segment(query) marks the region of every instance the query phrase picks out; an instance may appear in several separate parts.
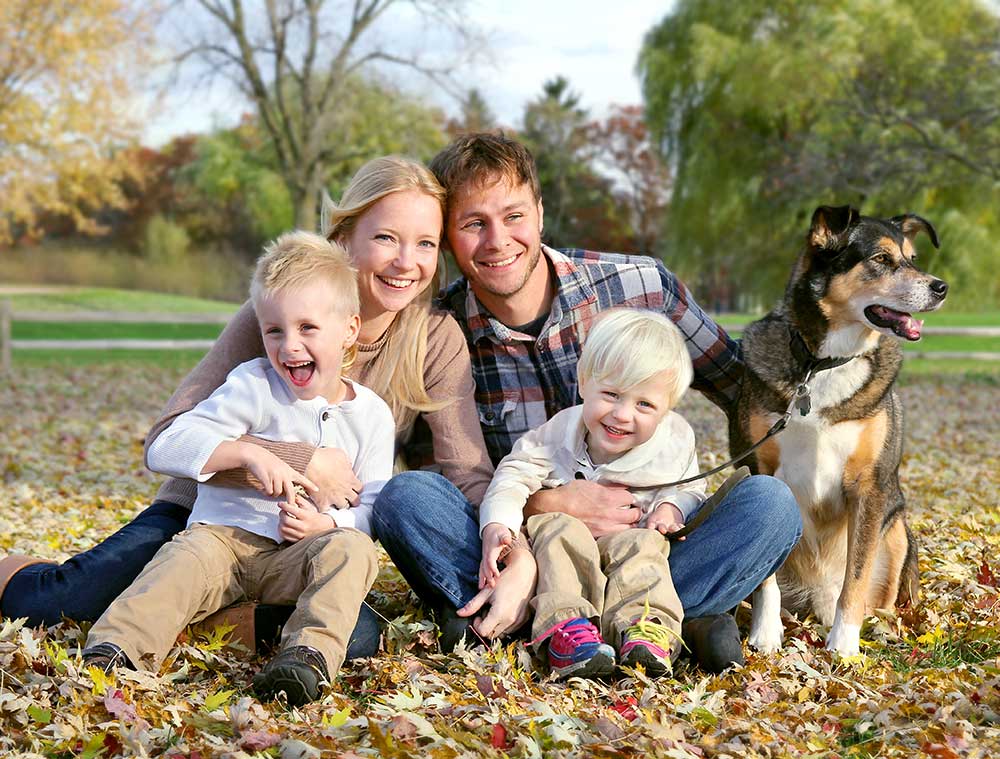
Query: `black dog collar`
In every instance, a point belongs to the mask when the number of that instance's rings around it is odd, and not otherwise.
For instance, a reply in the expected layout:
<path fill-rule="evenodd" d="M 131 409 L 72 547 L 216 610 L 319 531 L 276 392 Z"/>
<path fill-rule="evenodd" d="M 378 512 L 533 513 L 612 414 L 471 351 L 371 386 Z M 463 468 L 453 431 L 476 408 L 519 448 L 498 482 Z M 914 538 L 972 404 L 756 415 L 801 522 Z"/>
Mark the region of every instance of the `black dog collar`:
<path fill-rule="evenodd" d="M 790 343 L 790 349 L 793 357 L 798 364 L 802 372 L 809 377 L 819 372 L 841 366 L 853 360 L 857 356 L 818 358 L 811 352 L 798 331 L 793 331 Z"/>

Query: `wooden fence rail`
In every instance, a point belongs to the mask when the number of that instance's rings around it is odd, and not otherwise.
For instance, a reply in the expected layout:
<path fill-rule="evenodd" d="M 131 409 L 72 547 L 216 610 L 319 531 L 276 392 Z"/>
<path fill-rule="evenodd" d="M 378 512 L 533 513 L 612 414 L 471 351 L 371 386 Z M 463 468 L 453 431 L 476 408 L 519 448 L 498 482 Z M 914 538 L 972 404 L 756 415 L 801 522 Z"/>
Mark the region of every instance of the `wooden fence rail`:
<path fill-rule="evenodd" d="M 148 350 L 209 350 L 215 341 L 208 339 L 179 340 L 175 339 L 126 339 L 70 340 L 52 339 L 36 340 L 26 339 L 12 340 L 12 322 L 80 323 L 84 322 L 202 324 L 226 324 L 233 314 L 225 313 L 179 313 L 145 312 L 93 311 L 72 312 L 12 311 L 10 301 L 0 301 L 0 372 L 8 372 L 12 365 L 12 349 L 41 349 L 64 350 L 90 349 L 95 350 L 133 349 Z"/>
<path fill-rule="evenodd" d="M 208 350 L 215 340 L 135 339 L 86 340 L 13 340 L 11 335 L 13 321 L 64 323 L 99 322 L 131 323 L 220 324 L 227 323 L 232 314 L 208 313 L 199 314 L 185 313 L 161 313 L 102 311 L 68 312 L 13 311 L 9 301 L 0 301 L 0 371 L 8 372 L 12 364 L 12 349 L 41 349 L 70 350 L 79 349 L 112 350 L 117 349 Z M 907 357 L 931 359 L 1000 361 L 1000 352 L 907 351 Z M 988 337 L 1000 337 L 1000 327 L 974 327 L 925 327 L 923 333 L 930 335 L 950 335 Z M 729 325 L 725 328 L 732 333 L 742 331 L 746 325 Z"/>

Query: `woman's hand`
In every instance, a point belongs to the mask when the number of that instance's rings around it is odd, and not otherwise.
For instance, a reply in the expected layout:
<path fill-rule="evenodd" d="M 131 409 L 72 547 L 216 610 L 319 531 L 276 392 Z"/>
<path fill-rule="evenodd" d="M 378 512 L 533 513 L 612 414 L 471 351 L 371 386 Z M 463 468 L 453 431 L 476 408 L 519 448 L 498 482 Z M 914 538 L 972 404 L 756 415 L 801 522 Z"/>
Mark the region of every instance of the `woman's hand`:
<path fill-rule="evenodd" d="M 514 536 L 506 525 L 496 522 L 491 522 L 484 529 L 481 537 L 482 541 L 482 557 L 479 572 L 478 588 L 494 587 L 499 576 L 498 560 L 504 548 L 512 544 L 514 540 Z"/>
<path fill-rule="evenodd" d="M 335 522 L 328 513 L 321 512 L 306 498 L 299 496 L 296 503 L 292 505 L 283 504 L 279 518 L 279 534 L 283 541 L 295 542 L 311 535 L 327 532 L 336 527 Z"/>
<path fill-rule="evenodd" d="M 357 504 L 362 485 L 354 473 L 351 462 L 343 450 L 336 448 L 317 448 L 306 469 L 306 476 L 317 484 L 317 490 L 309 495 L 319 512 L 331 508 L 343 509 Z"/>
<path fill-rule="evenodd" d="M 489 609 L 485 616 L 475 618 L 472 624 L 473 629 L 484 638 L 491 639 L 513 632 L 523 625 L 529 617 L 529 603 L 534 594 L 537 577 L 537 565 L 530 551 L 522 547 L 515 547 L 508 556 L 505 568 L 499 575 L 494 587 L 486 586 L 471 600 L 456 613 L 462 617 L 469 617 L 478 613 L 487 604 Z"/>

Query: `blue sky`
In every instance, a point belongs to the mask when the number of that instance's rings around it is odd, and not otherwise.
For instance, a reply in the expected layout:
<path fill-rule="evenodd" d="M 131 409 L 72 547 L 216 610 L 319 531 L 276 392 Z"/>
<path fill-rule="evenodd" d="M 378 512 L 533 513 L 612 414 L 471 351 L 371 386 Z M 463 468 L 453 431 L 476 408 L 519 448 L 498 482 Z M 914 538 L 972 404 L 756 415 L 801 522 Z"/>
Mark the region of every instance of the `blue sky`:
<path fill-rule="evenodd" d="M 492 62 L 465 67 L 459 74 L 463 88 L 478 87 L 502 123 L 516 126 L 525 102 L 539 95 L 544 81 L 559 75 L 566 76 L 593 116 L 601 116 L 611 103 L 630 104 L 642 101 L 634 67 L 644 34 L 669 11 L 671 0 L 625 0 L 616 5 L 592 0 L 506 0 L 502 2 L 468 2 L 469 15 L 489 38 Z M 177 134 L 233 124 L 250 107 L 226 82 L 218 81 L 211 88 L 201 85 L 196 95 L 172 92 L 153 110 L 144 132 L 144 142 L 157 146 Z M 455 102 L 416 78 L 407 78 L 405 86 L 450 112 L 455 111 Z M 387 30 L 387 36 L 406 32 Z"/>

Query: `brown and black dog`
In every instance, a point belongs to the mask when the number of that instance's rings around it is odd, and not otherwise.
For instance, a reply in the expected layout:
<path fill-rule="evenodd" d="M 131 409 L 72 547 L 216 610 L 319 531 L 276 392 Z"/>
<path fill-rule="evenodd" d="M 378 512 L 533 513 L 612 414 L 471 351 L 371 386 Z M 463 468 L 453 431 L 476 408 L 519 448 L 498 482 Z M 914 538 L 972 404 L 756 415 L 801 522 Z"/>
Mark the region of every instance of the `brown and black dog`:
<path fill-rule="evenodd" d="M 943 303 L 948 284 L 915 268 L 913 238 L 923 230 L 938 247 L 937 233 L 928 221 L 910 214 L 883 220 L 860 216 L 856 208 L 820 207 L 814 213 L 806 247 L 795 265 L 782 302 L 774 311 L 748 327 L 742 341 L 747 370 L 735 415 L 730 422 L 730 448 L 736 456 L 762 437 L 788 409 L 793 410 L 786 428 L 755 451 L 747 462 L 755 473 L 773 474 L 791 486 L 803 518 L 803 536 L 775 578 L 770 578 L 754 593 L 750 644 L 761 651 L 776 651 L 782 644 L 781 604 L 793 611 L 813 610 L 822 623 L 831 627 L 825 646 L 846 656 L 859 653 L 860 626 L 868 611 L 916 600 L 918 589 L 916 545 L 906 522 L 898 475 L 902 446 L 902 410 L 893 386 L 903 358 L 897 339 L 919 340 L 922 323 L 910 313 L 933 311 Z"/>

